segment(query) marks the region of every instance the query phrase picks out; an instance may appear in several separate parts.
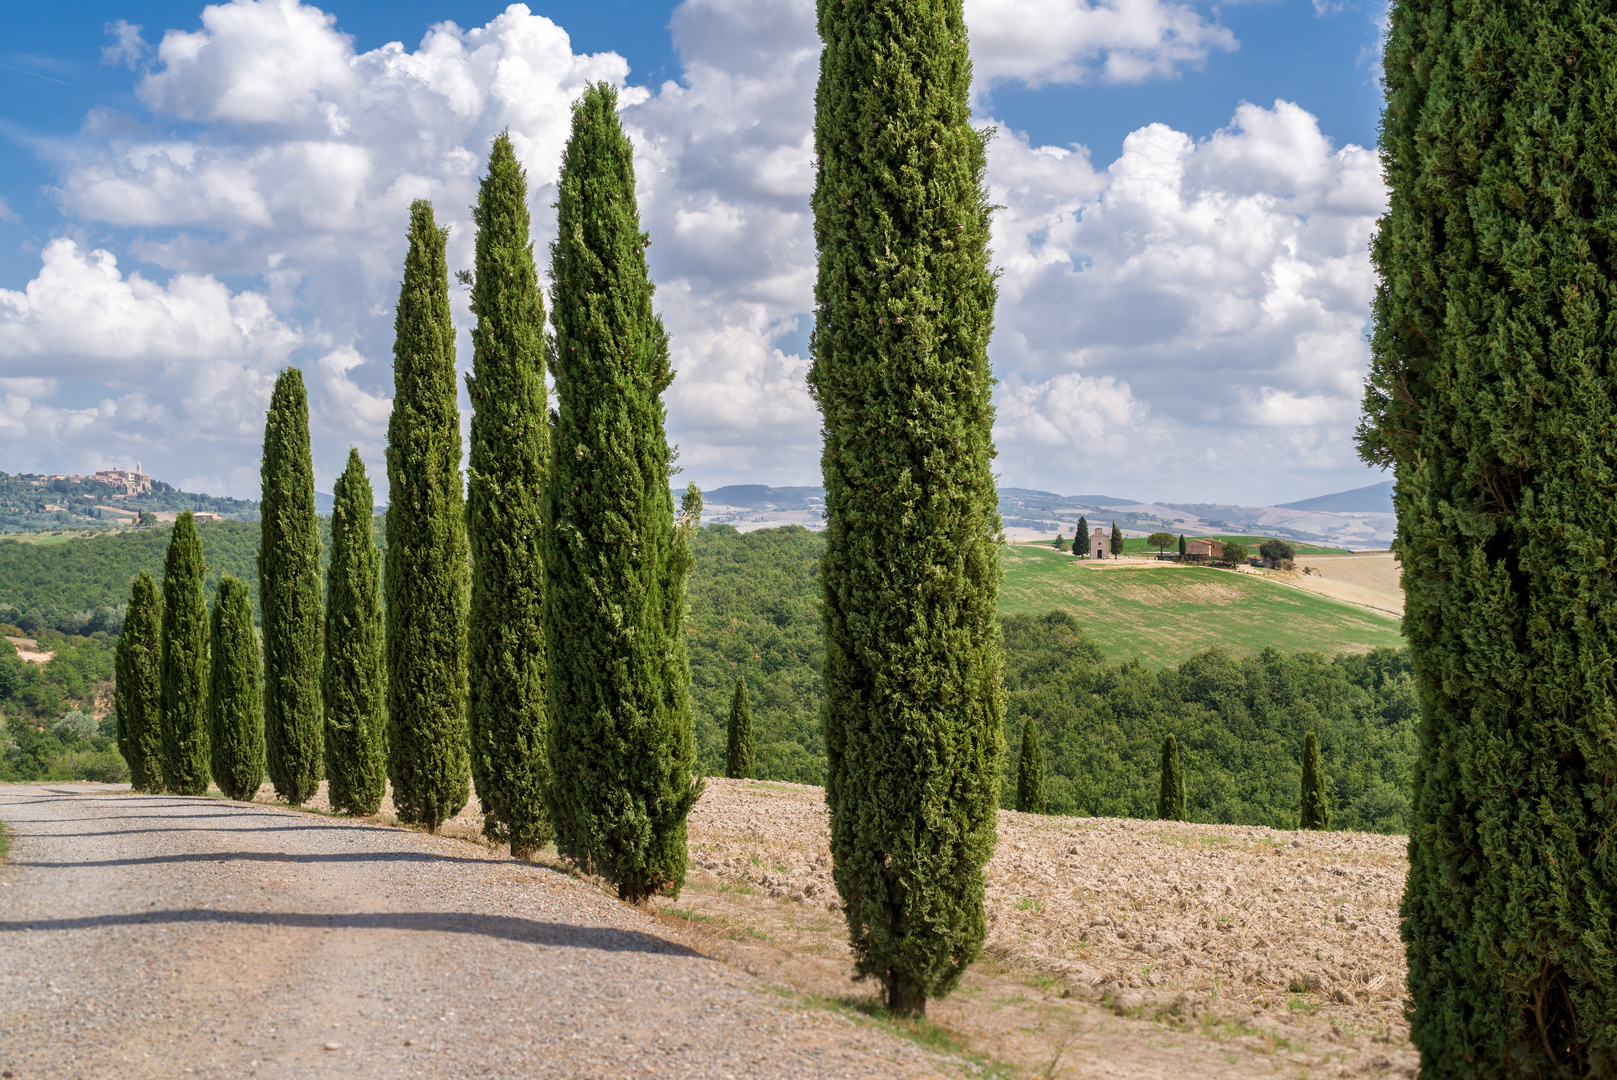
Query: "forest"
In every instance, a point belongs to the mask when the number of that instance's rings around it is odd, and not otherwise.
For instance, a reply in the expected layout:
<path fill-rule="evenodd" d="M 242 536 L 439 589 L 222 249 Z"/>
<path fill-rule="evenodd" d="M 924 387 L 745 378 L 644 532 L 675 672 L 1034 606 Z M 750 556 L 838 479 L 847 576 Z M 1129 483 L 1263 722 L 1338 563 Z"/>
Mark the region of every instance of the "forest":
<path fill-rule="evenodd" d="M 1108 663 L 1072 614 L 1005 615 L 1005 805 L 1010 805 L 1023 721 L 1034 717 L 1041 734 L 1050 813 L 1147 817 L 1154 814 L 1160 741 L 1171 731 L 1179 741 L 1187 775 L 1187 809 L 1191 820 L 1293 827 L 1297 818 L 1303 741 L 1309 730 L 1318 735 L 1334 797 L 1334 827 L 1386 832 L 1406 832 L 1417 710 L 1407 652 L 1384 649 L 1338 656 L 1269 650 L 1239 659 L 1215 648 L 1161 672 L 1133 662 Z M 796 525 L 744 533 L 717 523 L 696 533 L 687 634 L 700 769 L 722 774 L 726 720 L 736 677 L 746 678 L 757 737 L 759 778 L 821 784 L 825 775 L 820 726 L 822 643 L 817 580 L 823 537 Z M 9 646 L 0 647 L 0 709 L 12 719 L 10 740 L 27 727 L 36 763 L 56 720 L 73 707 L 94 711 L 95 684 L 111 677 L 112 648 L 130 578 L 143 569 L 159 579 L 169 531 L 152 529 L 46 546 L 0 541 L 0 620 L 33 634 L 56 655 L 46 666 L 23 664 Z M 256 590 L 257 522 L 220 522 L 200 526 L 211 598 L 221 573 L 235 574 Z M 14 746 L 0 759 L 0 778 L 23 779 L 20 753 Z M 57 758 L 71 763 L 64 742 Z"/>

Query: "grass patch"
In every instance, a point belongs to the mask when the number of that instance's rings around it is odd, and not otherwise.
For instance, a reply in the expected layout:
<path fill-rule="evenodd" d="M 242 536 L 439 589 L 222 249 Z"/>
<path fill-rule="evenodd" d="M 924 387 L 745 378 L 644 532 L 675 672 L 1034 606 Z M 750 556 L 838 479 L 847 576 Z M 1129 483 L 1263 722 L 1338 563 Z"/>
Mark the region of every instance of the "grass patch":
<path fill-rule="evenodd" d="M 12 834 L 10 828 L 3 823 L 0 823 L 0 859 L 4 859 L 8 854 L 11 846 Z"/>
<path fill-rule="evenodd" d="M 1112 661 L 1136 658 L 1152 669 L 1171 666 L 1216 645 L 1239 657 L 1273 647 L 1285 652 L 1316 650 L 1329 654 L 1366 651 L 1381 646 L 1400 648 L 1403 643 L 1397 619 L 1258 577 L 1199 566 L 1115 569 L 1083 563 L 1044 547 L 1016 545 L 1006 547 L 999 607 L 1002 614 L 1042 614 L 1053 609 L 1068 610 L 1080 619 L 1087 637 Z"/>
<path fill-rule="evenodd" d="M 1009 1065 L 969 1051 L 968 1042 L 964 1037 L 929 1020 L 894 1016 L 886 1006 L 876 998 L 840 996 L 829 998 L 804 997 L 805 1003 L 817 1005 L 866 1022 L 888 1033 L 907 1040 L 935 1054 L 957 1058 L 973 1066 L 972 1076 L 1011 1079 L 1018 1075 L 1018 1071 Z"/>

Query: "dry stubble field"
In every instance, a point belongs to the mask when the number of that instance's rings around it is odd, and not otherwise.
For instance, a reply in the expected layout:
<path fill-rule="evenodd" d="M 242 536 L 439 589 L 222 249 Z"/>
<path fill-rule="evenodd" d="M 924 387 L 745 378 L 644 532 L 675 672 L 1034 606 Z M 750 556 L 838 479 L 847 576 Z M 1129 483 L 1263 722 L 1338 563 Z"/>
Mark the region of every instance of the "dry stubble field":
<path fill-rule="evenodd" d="M 1225 1077 L 1414 1076 L 1416 1059 L 1403 1015 L 1404 964 L 1395 914 L 1406 870 L 1404 838 L 1341 832 L 1314 834 L 1253 827 L 1039 816 L 1001 811 L 999 851 L 988 867 L 989 941 L 957 993 L 930 1006 L 928 1022 L 906 1032 L 963 1060 L 961 1075 L 1154 1078 Z M 856 1014 L 873 1012 L 874 987 L 851 980 L 851 959 L 830 873 L 827 816 L 820 787 L 712 778 L 690 819 L 690 873 L 679 898 L 657 898 L 648 906 L 674 938 L 763 978 L 794 998 Z M 480 844 L 481 817 L 475 799 L 443 832 Z M 267 784 L 258 801 L 275 801 Z M 392 821 L 386 801 L 377 818 Z"/>

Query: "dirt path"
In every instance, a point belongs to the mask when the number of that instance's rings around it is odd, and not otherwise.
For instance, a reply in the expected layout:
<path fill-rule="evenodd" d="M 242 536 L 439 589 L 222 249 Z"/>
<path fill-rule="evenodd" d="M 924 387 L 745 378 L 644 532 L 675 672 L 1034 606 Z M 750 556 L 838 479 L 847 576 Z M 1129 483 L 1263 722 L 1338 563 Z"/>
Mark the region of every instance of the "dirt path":
<path fill-rule="evenodd" d="M 949 1060 L 837 1014 L 798 1006 L 756 979 L 676 941 L 650 918 L 549 867 L 499 857 L 454 839 L 218 799 L 134 796 L 84 784 L 0 787 L 0 817 L 14 834 L 10 859 L 0 865 L 0 1070 L 8 1077 L 405 1077 L 409 1076 L 910 1077 L 949 1071 Z"/>

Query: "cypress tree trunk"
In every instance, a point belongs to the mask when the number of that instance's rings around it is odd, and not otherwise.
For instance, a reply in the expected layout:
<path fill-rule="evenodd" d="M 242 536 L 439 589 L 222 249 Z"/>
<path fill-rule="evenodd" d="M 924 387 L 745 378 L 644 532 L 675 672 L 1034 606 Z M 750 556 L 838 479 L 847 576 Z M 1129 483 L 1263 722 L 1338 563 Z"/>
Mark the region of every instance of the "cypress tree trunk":
<path fill-rule="evenodd" d="M 179 513 L 167 551 L 162 592 L 163 606 L 161 676 L 162 777 L 165 790 L 182 795 L 205 795 L 209 781 L 209 745 L 205 708 L 208 663 L 207 614 L 204 598 L 205 562 L 191 511 Z"/>
<path fill-rule="evenodd" d="M 834 867 L 860 975 L 880 979 L 892 1010 L 922 1015 L 928 998 L 948 993 L 980 951 L 985 935 L 982 870 L 994 847 L 1002 742 L 1001 643 L 995 605 L 1001 576 L 988 345 L 996 293 L 988 258 L 989 208 L 984 183 L 984 136 L 970 128 L 968 50 L 960 0 L 818 0 L 818 28 L 824 44 L 816 105 L 817 312 L 810 383 L 823 417 L 827 528 L 822 583 L 826 632 L 825 721 Z"/>
<path fill-rule="evenodd" d="M 1114 521 L 1109 544 L 1109 553 L 1115 557 L 1122 554 L 1124 550 L 1124 538 L 1117 524 Z"/>
<path fill-rule="evenodd" d="M 387 707 L 384 656 L 384 624 L 380 593 L 380 555 L 375 541 L 373 492 L 358 452 L 352 447 L 345 470 L 335 483 L 332 522 L 332 550 L 327 579 L 322 694 L 325 717 L 324 750 L 329 802 L 333 809 L 359 815 L 374 814 L 378 809 L 386 788 Z"/>
<path fill-rule="evenodd" d="M 1170 734 L 1165 738 L 1162 749 L 1161 780 L 1158 807 L 1158 820 L 1185 821 L 1185 785 L 1177 742 L 1174 735 Z"/>
<path fill-rule="evenodd" d="M 212 780 L 229 800 L 250 801 L 258 791 L 264 775 L 265 747 L 262 697 L 259 676 L 259 647 L 254 631 L 247 585 L 227 574 L 221 580 L 215 600 L 211 626 L 211 655 L 208 711 Z"/>
<path fill-rule="evenodd" d="M 545 648 L 542 620 L 542 507 L 549 465 L 548 405 L 544 377 L 544 312 L 529 237 L 526 177 L 515 156 L 507 133 L 495 140 L 474 216 L 478 228 L 472 306 L 475 316 L 473 373 L 466 379 L 472 406 L 466 524 L 472 560 L 468 708 L 472 772 L 485 817 L 484 834 L 508 837 L 512 856 L 525 857 L 549 841 L 551 832 L 542 794 L 550 781 L 546 751 Z"/>
<path fill-rule="evenodd" d="M 744 679 L 737 677 L 729 718 L 726 763 L 726 776 L 730 778 L 753 778 L 755 770 L 755 744 L 748 699 Z"/>
<path fill-rule="evenodd" d="M 1392 8 L 1384 62 L 1386 99 L 1380 147 L 1391 198 L 1371 250 L 1379 278 L 1360 450 L 1368 461 L 1395 468 L 1396 547 L 1406 598 L 1404 623 L 1422 706 L 1402 928 L 1408 956 L 1412 1030 L 1425 1077 L 1617 1076 L 1617 865 L 1611 834 L 1617 811 L 1617 588 L 1610 545 L 1617 532 L 1617 272 L 1610 226 L 1617 206 L 1612 163 L 1617 152 L 1617 27 L 1605 5 L 1403 0 Z"/>
<path fill-rule="evenodd" d="M 1328 830 L 1331 816 L 1328 791 L 1316 735 L 1311 732 L 1306 735 L 1302 774 L 1300 806 L 1300 828 L 1316 830 Z"/>
<path fill-rule="evenodd" d="M 559 851 L 617 884 L 621 897 L 635 903 L 658 891 L 678 895 L 686 868 L 686 815 L 701 791 L 693 776 L 695 754 L 683 629 L 685 587 L 691 565 L 688 533 L 700 518 L 700 493 L 691 484 L 676 528 L 661 393 L 672 380 L 666 332 L 655 313 L 637 212 L 631 147 L 618 122 L 615 90 L 602 82 L 589 87 L 575 107 L 558 193 L 558 239 L 552 248 L 553 363 L 558 409 L 544 555 L 551 782 L 548 795 Z"/>
<path fill-rule="evenodd" d="M 288 367 L 277 378 L 266 419 L 262 464 L 261 541 L 258 557 L 264 662 L 264 723 L 268 773 L 278 796 L 294 806 L 305 802 L 316 793 L 321 775 L 322 708 L 320 698 L 321 650 L 320 541 L 315 505 L 306 393 L 300 370 Z"/>
<path fill-rule="evenodd" d="M 161 622 L 160 603 L 154 581 L 142 570 L 134 581 L 115 656 L 116 671 L 115 692 L 119 749 L 130 768 L 132 792 L 158 793 L 163 789 L 162 769 L 161 676 Z"/>
<path fill-rule="evenodd" d="M 390 504 L 387 513 L 387 550 L 384 566 L 389 725 L 388 758 L 394 804 L 401 821 L 424 824 L 431 831 L 464 808 L 469 796 L 469 754 L 466 717 L 467 671 L 468 564 L 455 367 L 454 330 L 451 321 L 445 253 L 447 230 L 436 227 L 430 203 L 420 199 L 412 204 L 409 243 L 395 325 L 395 396 L 387 434 Z"/>
<path fill-rule="evenodd" d="M 1081 516 L 1078 525 L 1074 543 L 1074 555 L 1082 557 L 1091 554 L 1091 544 L 1090 529 L 1086 518 Z"/>
<path fill-rule="evenodd" d="M 1030 716 L 1024 724 L 1021 752 L 1018 764 L 1018 782 L 1016 808 L 1019 812 L 1045 814 L 1047 806 L 1044 788 L 1044 771 L 1039 735 L 1034 721 Z"/>

